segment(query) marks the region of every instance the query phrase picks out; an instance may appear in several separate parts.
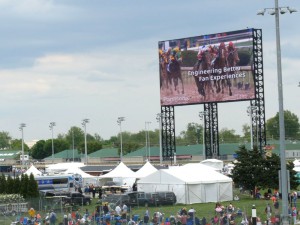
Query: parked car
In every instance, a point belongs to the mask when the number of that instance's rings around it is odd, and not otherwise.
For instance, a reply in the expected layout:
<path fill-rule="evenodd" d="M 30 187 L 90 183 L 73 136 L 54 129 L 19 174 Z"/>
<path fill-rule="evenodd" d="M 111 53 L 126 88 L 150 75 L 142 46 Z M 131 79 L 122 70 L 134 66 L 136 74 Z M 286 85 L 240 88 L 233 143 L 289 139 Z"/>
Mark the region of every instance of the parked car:
<path fill-rule="evenodd" d="M 177 201 L 176 196 L 174 193 L 175 192 L 156 192 L 158 195 L 159 199 L 159 203 L 162 205 L 174 205 L 176 202 Z"/>
<path fill-rule="evenodd" d="M 130 197 L 130 205 L 133 206 L 137 205 L 140 206 L 156 206 L 160 205 L 159 201 L 159 197 L 157 193 L 153 192 L 152 193 L 138 192 L 130 192 L 126 194 Z"/>

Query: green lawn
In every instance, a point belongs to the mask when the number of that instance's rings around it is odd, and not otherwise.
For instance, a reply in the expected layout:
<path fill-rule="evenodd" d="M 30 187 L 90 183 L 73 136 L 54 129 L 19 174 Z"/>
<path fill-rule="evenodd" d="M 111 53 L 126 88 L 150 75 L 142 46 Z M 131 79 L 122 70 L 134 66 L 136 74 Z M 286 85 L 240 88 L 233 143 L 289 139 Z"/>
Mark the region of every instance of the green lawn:
<path fill-rule="evenodd" d="M 185 205 L 181 204 L 177 204 L 173 206 L 169 206 L 151 207 L 148 208 L 151 216 L 156 212 L 160 212 L 164 214 L 164 219 L 172 215 L 176 215 L 179 210 L 184 207 L 188 210 L 192 207 L 196 210 L 196 216 L 201 219 L 202 219 L 204 216 L 209 224 L 211 219 L 215 216 L 215 207 L 216 203 L 198 203 L 200 204 Z M 239 196 L 240 200 L 236 201 L 226 202 L 220 202 L 225 207 L 232 203 L 236 210 L 238 207 L 247 217 L 251 217 L 252 206 L 255 205 L 257 212 L 257 216 L 261 218 L 261 222 L 266 220 L 265 208 L 268 202 L 272 207 L 273 212 L 271 216 L 274 216 L 274 209 L 273 204 L 271 200 L 259 199 L 254 199 L 246 194 L 240 194 L 235 189 L 234 194 Z M 139 215 L 141 219 L 142 219 L 147 208 L 143 207 L 133 207 L 130 212 L 130 216 L 135 215 Z M 242 217 L 236 217 L 236 224 L 240 224 Z M 89 205 L 91 211 L 95 207 L 94 205 L 96 201 L 94 198 L 93 203 L 90 207 Z M 282 201 L 279 201 L 280 206 Z M 281 208 L 279 212 L 281 212 Z"/>
<path fill-rule="evenodd" d="M 184 207 L 188 210 L 192 207 L 196 210 L 196 216 L 201 219 L 205 217 L 208 224 L 215 215 L 215 207 L 216 203 L 203 203 L 201 204 L 195 204 L 189 205 L 177 204 L 173 206 L 149 207 L 149 211 L 151 216 L 153 216 L 154 212 L 160 212 L 164 214 L 164 218 L 170 217 L 172 215 L 176 215 L 179 210 Z M 251 217 L 252 206 L 255 205 L 257 210 L 257 216 L 261 218 L 262 222 L 266 220 L 266 215 L 264 210 L 268 202 L 270 203 L 273 209 L 272 215 L 274 216 L 274 208 L 271 200 L 258 199 L 252 199 L 249 195 L 245 194 L 239 194 L 238 190 L 234 190 L 234 196 L 237 194 L 241 200 L 231 202 L 235 208 L 235 209 L 240 208 L 247 217 Z M 74 211 L 79 209 L 82 216 L 87 208 L 91 216 L 94 211 L 99 204 L 97 204 L 98 199 L 96 198 L 92 200 L 92 204 L 88 206 L 72 206 L 59 208 L 55 208 L 58 218 L 58 222 L 62 222 L 64 214 L 71 209 Z M 16 220 L 16 217 L 20 218 L 21 217 L 28 216 L 28 213 L 23 213 L 17 216 L 5 216 L 0 214 L 0 224 L 7 225 L 11 222 Z M 145 207 L 135 207 L 130 210 L 130 216 L 135 215 L 139 215 L 142 220 L 146 209 Z M 36 207 L 36 211 L 38 211 L 41 215 L 43 219 L 45 216 L 48 211 L 43 210 L 39 211 Z M 235 224 L 239 225 L 243 217 L 236 217 Z M 222 205 L 226 207 L 231 203 L 229 202 L 221 202 Z M 281 206 L 281 201 L 279 201 L 279 202 Z"/>

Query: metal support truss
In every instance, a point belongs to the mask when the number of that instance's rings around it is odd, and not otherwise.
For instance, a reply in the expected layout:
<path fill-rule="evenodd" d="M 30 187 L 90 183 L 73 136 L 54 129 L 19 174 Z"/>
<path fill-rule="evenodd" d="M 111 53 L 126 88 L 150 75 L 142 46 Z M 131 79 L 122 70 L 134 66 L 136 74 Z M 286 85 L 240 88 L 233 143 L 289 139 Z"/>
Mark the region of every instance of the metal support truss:
<path fill-rule="evenodd" d="M 207 159 L 215 158 L 219 158 L 219 143 L 218 122 L 218 112 L 217 103 L 205 103 L 204 106 L 204 111 L 206 112 L 204 115 L 204 120 L 205 126 L 204 124 L 205 134 L 205 155 Z"/>
<path fill-rule="evenodd" d="M 173 160 L 176 155 L 176 150 L 175 129 L 175 119 L 174 106 L 163 106 L 161 107 L 162 129 L 162 154 L 163 160 L 170 160 L 172 165 Z"/>
<path fill-rule="evenodd" d="M 265 105 L 264 90 L 263 67 L 263 61 L 262 38 L 262 29 L 253 29 L 253 39 L 254 45 L 253 43 L 254 64 L 253 62 L 254 67 L 254 71 L 255 93 L 255 99 L 250 101 L 251 106 L 257 107 L 257 109 L 252 115 L 252 125 L 253 129 L 252 130 L 253 140 L 257 141 L 257 146 L 260 151 L 263 152 L 263 149 L 266 144 L 266 139 L 265 116 Z"/>

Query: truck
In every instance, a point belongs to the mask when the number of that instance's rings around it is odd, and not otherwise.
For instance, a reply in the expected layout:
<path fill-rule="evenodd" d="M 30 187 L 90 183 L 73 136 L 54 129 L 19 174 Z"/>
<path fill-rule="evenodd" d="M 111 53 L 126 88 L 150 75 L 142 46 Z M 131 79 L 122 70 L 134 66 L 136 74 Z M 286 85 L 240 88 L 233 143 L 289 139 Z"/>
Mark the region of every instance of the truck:
<path fill-rule="evenodd" d="M 91 203 L 91 197 L 89 196 L 87 196 L 79 192 L 70 192 L 67 196 L 63 198 L 63 202 L 66 206 L 67 204 L 74 205 L 90 205 Z"/>

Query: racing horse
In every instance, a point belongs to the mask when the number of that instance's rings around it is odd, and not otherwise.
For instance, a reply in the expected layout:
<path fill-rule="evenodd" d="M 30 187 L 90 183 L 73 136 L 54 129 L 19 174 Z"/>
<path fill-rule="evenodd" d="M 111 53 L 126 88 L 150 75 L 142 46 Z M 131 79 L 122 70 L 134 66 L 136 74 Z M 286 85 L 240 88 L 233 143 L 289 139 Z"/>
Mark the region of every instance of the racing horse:
<path fill-rule="evenodd" d="M 236 48 L 234 48 L 232 43 L 229 43 L 227 59 L 227 63 L 228 67 L 235 67 L 240 60 L 238 54 L 238 53 Z M 240 80 L 237 84 L 238 89 L 242 89 L 242 88 L 244 84 L 243 83 L 243 79 L 241 82 Z"/>
<path fill-rule="evenodd" d="M 161 86 L 160 84 L 161 89 L 170 89 L 172 93 L 173 91 L 173 87 L 171 86 L 175 85 L 174 86 L 175 91 L 179 92 L 178 86 L 179 82 L 179 80 L 181 81 L 182 95 L 184 92 L 184 88 L 183 81 L 181 73 L 181 68 L 180 61 L 176 59 L 176 56 L 170 51 L 164 52 L 160 51 L 160 76 Z"/>
<path fill-rule="evenodd" d="M 173 82 L 175 90 L 176 91 L 179 93 L 178 84 L 180 79 L 181 85 L 181 93 L 184 94 L 184 88 L 182 76 L 181 71 L 181 66 L 180 61 L 175 58 L 177 57 L 172 57 L 171 55 L 170 63 L 168 65 L 168 70 L 167 68 L 168 76 Z"/>
<path fill-rule="evenodd" d="M 159 54 L 159 58 L 160 64 L 159 62 L 160 72 L 160 88 L 163 89 L 169 89 L 169 86 L 172 82 L 171 78 L 172 77 L 168 76 L 167 66 L 168 68 L 168 54 L 165 52 L 160 51 Z"/>
<path fill-rule="evenodd" d="M 204 97 L 205 99 L 210 90 L 214 93 L 214 92 L 211 81 L 210 80 L 210 73 L 206 73 L 204 74 L 199 75 L 195 75 L 194 77 L 196 85 L 197 85 L 198 93 Z M 201 52 L 201 61 L 197 61 L 197 62 L 194 66 L 194 71 L 195 73 L 198 72 L 198 74 L 200 73 L 200 71 L 210 70 L 211 69 L 211 65 L 212 55 L 208 50 L 204 50 L 206 51 Z"/>
<path fill-rule="evenodd" d="M 217 56 L 213 62 L 212 65 L 214 69 L 222 71 L 219 75 L 222 76 L 222 75 L 226 75 L 226 72 L 224 72 L 224 68 L 227 67 L 227 50 L 224 43 L 223 41 L 218 48 Z M 226 78 L 224 79 L 222 79 L 214 80 L 214 84 L 217 93 L 220 93 L 224 94 L 224 89 L 228 88 L 228 92 L 229 96 L 232 96 L 231 86 L 232 86 L 230 79 Z"/>

